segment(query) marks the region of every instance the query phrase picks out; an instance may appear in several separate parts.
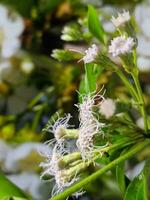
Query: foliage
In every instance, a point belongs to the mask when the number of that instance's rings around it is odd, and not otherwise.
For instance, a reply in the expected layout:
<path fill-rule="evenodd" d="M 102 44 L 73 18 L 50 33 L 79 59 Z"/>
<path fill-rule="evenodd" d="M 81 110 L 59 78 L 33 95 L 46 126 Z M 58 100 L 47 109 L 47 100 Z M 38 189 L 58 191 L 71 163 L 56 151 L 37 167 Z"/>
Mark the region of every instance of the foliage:
<path fill-rule="evenodd" d="M 132 200 L 148 199 L 147 181 L 149 174 L 149 154 L 145 153 L 145 147 L 149 147 L 150 121 L 148 116 L 149 112 L 149 103 L 142 87 L 137 61 L 138 56 L 137 49 L 136 24 L 133 18 L 125 11 L 111 20 L 116 27 L 114 32 L 108 33 L 104 26 L 105 21 L 102 9 L 96 9 L 92 4 L 88 5 L 80 1 L 41 0 L 35 1 L 19 1 L 0 0 L 3 4 L 9 6 L 10 14 L 14 8 L 22 16 L 25 26 L 21 38 L 23 52 L 21 51 L 7 59 L 13 70 L 9 72 L 9 76 L 0 81 L 0 89 L 2 102 L 0 120 L 0 136 L 3 140 L 7 140 L 11 145 L 32 141 L 47 141 L 50 152 L 43 152 L 39 157 L 33 152 L 24 159 L 20 160 L 20 171 L 25 170 L 41 172 L 37 165 L 41 161 L 43 179 L 50 179 L 54 177 L 56 184 L 53 189 L 52 200 L 59 200 L 67 198 L 72 195 L 79 196 L 86 191 L 89 197 L 94 200 L 98 196 L 109 199 L 104 195 L 116 193 L 113 198 L 117 199 Z M 23 200 L 32 199 L 16 186 L 1 173 L 0 178 L 0 198 L 4 200 L 12 199 L 17 200 Z M 132 166 L 132 162 L 139 163 L 145 161 L 144 169 L 132 179 L 126 175 L 127 165 Z M 137 126 L 136 121 L 140 116 L 143 121 L 143 130 Z M 107 187 L 111 181 L 117 187 L 117 191 Z M 11 80 L 12 74 L 17 74 L 17 78 Z M 6 59 L 0 58 L 0 64 Z M 144 155 L 141 160 L 137 155 Z M 23 100 L 19 106 L 18 99 Z M 5 172 L 5 166 L 1 165 Z M 32 164 L 34 159 L 34 165 L 30 168 Z M 40 131 L 45 127 L 44 132 Z M 99 189 L 99 184 L 103 185 Z M 51 52 L 51 58 L 48 57 Z"/>

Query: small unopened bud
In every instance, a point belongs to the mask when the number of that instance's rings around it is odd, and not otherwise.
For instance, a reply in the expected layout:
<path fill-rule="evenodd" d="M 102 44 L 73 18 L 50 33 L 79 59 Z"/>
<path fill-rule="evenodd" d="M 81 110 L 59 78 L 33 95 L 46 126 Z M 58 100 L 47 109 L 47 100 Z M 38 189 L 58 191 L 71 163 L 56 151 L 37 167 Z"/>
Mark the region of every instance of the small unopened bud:
<path fill-rule="evenodd" d="M 65 26 L 63 30 L 62 31 L 61 39 L 67 41 L 77 41 L 81 39 L 82 37 L 82 36 L 81 32 L 80 32 L 78 27 L 76 26 Z"/>
<path fill-rule="evenodd" d="M 74 59 L 74 57 L 72 53 L 68 50 L 54 49 L 51 55 L 52 57 L 60 61 L 69 61 Z"/>
<path fill-rule="evenodd" d="M 58 164 L 60 168 L 63 168 L 69 164 L 70 164 L 75 161 L 79 161 L 77 160 L 81 159 L 81 155 L 80 152 L 74 152 L 72 153 L 71 153 L 62 157 L 59 161 Z"/>

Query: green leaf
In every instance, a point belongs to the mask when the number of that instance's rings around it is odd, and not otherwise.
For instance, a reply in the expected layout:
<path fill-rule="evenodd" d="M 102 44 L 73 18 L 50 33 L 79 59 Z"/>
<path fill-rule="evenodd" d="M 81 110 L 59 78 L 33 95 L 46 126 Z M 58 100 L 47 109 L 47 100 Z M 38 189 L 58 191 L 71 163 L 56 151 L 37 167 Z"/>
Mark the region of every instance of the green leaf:
<path fill-rule="evenodd" d="M 116 179 L 118 183 L 120 189 L 123 194 L 124 194 L 125 190 L 125 181 L 124 168 L 124 164 L 126 163 L 123 162 L 121 163 L 120 164 L 116 166 Z"/>
<path fill-rule="evenodd" d="M 85 94 L 86 94 L 85 85 L 85 77 L 83 76 L 82 75 L 79 87 L 79 94 L 81 94 L 77 97 L 79 98 L 79 103 L 83 102 L 82 101 L 82 95 Z"/>
<path fill-rule="evenodd" d="M 96 83 L 97 77 L 99 73 L 98 66 L 92 63 L 89 63 L 85 64 L 85 88 L 86 94 L 89 94 L 95 91 L 96 91 Z"/>
<path fill-rule="evenodd" d="M 124 200 L 148 200 L 147 193 L 146 183 L 146 179 L 143 173 L 142 173 L 131 182 L 128 187 L 125 195 Z"/>
<path fill-rule="evenodd" d="M 23 191 L 18 187 L 10 181 L 1 173 L 0 174 L 0 199 L 4 198 L 5 197 L 11 197 L 13 196 L 27 199 L 29 200 Z"/>
<path fill-rule="evenodd" d="M 104 43 L 106 43 L 106 34 L 101 23 L 100 22 L 99 17 L 96 11 L 93 6 L 89 5 L 88 8 L 88 23 L 89 31 L 99 40 Z"/>
<path fill-rule="evenodd" d="M 46 12 L 44 11 L 48 12 L 51 12 L 60 4 L 61 0 L 44 0 L 40 2 L 39 5 L 39 10 L 42 12 Z"/>
<path fill-rule="evenodd" d="M 21 15 L 25 17 L 29 17 L 31 13 L 32 8 L 34 5 L 34 0 L 18 0 L 20 1 L 16 0 L 1 0 L 0 2 L 10 6 L 17 10 Z"/>
<path fill-rule="evenodd" d="M 100 68 L 100 66 L 96 64 L 92 63 L 88 63 L 84 65 L 85 69 L 85 76 L 83 76 L 80 82 L 79 89 L 79 94 L 80 92 L 79 98 L 79 102 L 82 102 L 82 95 L 89 94 L 96 91 L 96 84 L 97 78 L 102 72 L 102 68 Z"/>

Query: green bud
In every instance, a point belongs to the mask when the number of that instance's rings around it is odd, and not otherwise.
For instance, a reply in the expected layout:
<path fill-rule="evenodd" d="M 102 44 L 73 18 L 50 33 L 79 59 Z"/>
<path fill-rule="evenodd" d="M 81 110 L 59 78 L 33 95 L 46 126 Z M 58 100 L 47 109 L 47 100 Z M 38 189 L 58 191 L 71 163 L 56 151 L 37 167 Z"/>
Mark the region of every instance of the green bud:
<path fill-rule="evenodd" d="M 72 26 L 65 26 L 62 32 L 62 34 L 61 39 L 67 41 L 78 41 L 82 39 L 82 34 L 79 30 L 79 26 L 75 25 L 70 25 Z"/>
<path fill-rule="evenodd" d="M 55 136 L 57 140 L 62 139 L 60 138 L 68 140 L 73 139 L 77 139 L 78 137 L 78 130 L 76 129 L 67 129 L 63 126 L 61 126 L 58 128 L 57 129 Z"/>
<path fill-rule="evenodd" d="M 70 154 L 64 156 L 60 159 L 58 164 L 60 168 L 64 168 L 71 163 L 79 160 L 80 158 L 81 160 L 81 156 L 80 152 L 74 152 Z"/>
<path fill-rule="evenodd" d="M 63 175 L 64 178 L 65 176 L 67 180 L 68 177 L 70 179 L 77 175 L 78 175 L 85 171 L 89 166 L 89 162 L 83 162 L 75 166 L 68 169 L 69 170 L 64 170 L 62 171 Z"/>
<path fill-rule="evenodd" d="M 56 59 L 60 61 L 70 61 L 74 59 L 75 59 L 71 51 L 68 50 L 54 49 L 52 52 L 51 56 Z"/>
<path fill-rule="evenodd" d="M 76 129 L 65 129 L 65 134 L 64 138 L 67 139 L 77 139 L 78 137 L 79 131 Z"/>

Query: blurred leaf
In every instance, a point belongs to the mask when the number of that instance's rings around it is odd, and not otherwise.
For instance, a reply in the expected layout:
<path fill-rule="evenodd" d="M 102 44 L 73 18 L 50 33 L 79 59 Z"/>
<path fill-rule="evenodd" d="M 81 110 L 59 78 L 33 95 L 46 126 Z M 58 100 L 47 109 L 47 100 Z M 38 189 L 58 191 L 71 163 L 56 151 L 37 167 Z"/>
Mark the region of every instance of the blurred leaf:
<path fill-rule="evenodd" d="M 118 183 L 120 189 L 123 194 L 124 194 L 125 190 L 125 181 L 124 168 L 124 164 L 126 163 L 123 162 L 121 163 L 120 164 L 116 166 L 116 179 Z"/>
<path fill-rule="evenodd" d="M 0 172 L 0 199 L 4 198 L 5 197 L 10 197 L 14 196 L 22 198 L 27 198 L 27 197 L 23 191 L 18 187 L 10 181 Z M 27 199 L 29 200 L 29 198 Z"/>
<path fill-rule="evenodd" d="M 77 24 L 73 23 L 73 24 L 68 25 L 63 28 L 62 32 L 61 39 L 65 41 L 78 41 L 82 40 L 83 35 L 82 34 L 80 30 L 80 26 Z"/>
<path fill-rule="evenodd" d="M 93 6 L 89 5 L 88 8 L 88 23 L 89 31 L 99 40 L 104 43 L 106 42 L 106 34 L 101 23 L 100 22 L 99 17 L 96 11 Z"/>
<path fill-rule="evenodd" d="M 18 130 L 17 134 L 16 134 L 14 138 L 13 136 L 13 140 L 17 142 L 21 142 L 36 141 L 40 141 L 42 138 L 42 134 L 37 134 L 37 132 L 31 129 L 31 124 L 27 123 L 26 123 L 23 128 Z"/>
<path fill-rule="evenodd" d="M 32 6 L 33 6 L 35 1 L 33 0 L 18 0 L 20 1 L 16 0 L 0 0 L 0 2 L 8 5 L 12 7 L 18 11 L 21 15 L 25 17 L 29 17 L 31 13 Z"/>
<path fill-rule="evenodd" d="M 39 6 L 39 10 L 43 12 L 46 11 L 50 11 L 51 12 L 52 11 L 60 4 L 61 0 L 42 0 Z"/>
<path fill-rule="evenodd" d="M 68 50 L 54 49 L 51 55 L 51 56 L 59 61 L 70 61 L 74 59 L 74 57 L 72 53 Z"/>
<path fill-rule="evenodd" d="M 0 130 L 0 138 L 2 138 L 6 140 L 10 139 L 10 138 L 14 137 L 15 131 L 15 125 L 12 123 L 8 123 L 7 125 L 7 122 L 5 126 L 2 125 L 2 128 Z"/>

